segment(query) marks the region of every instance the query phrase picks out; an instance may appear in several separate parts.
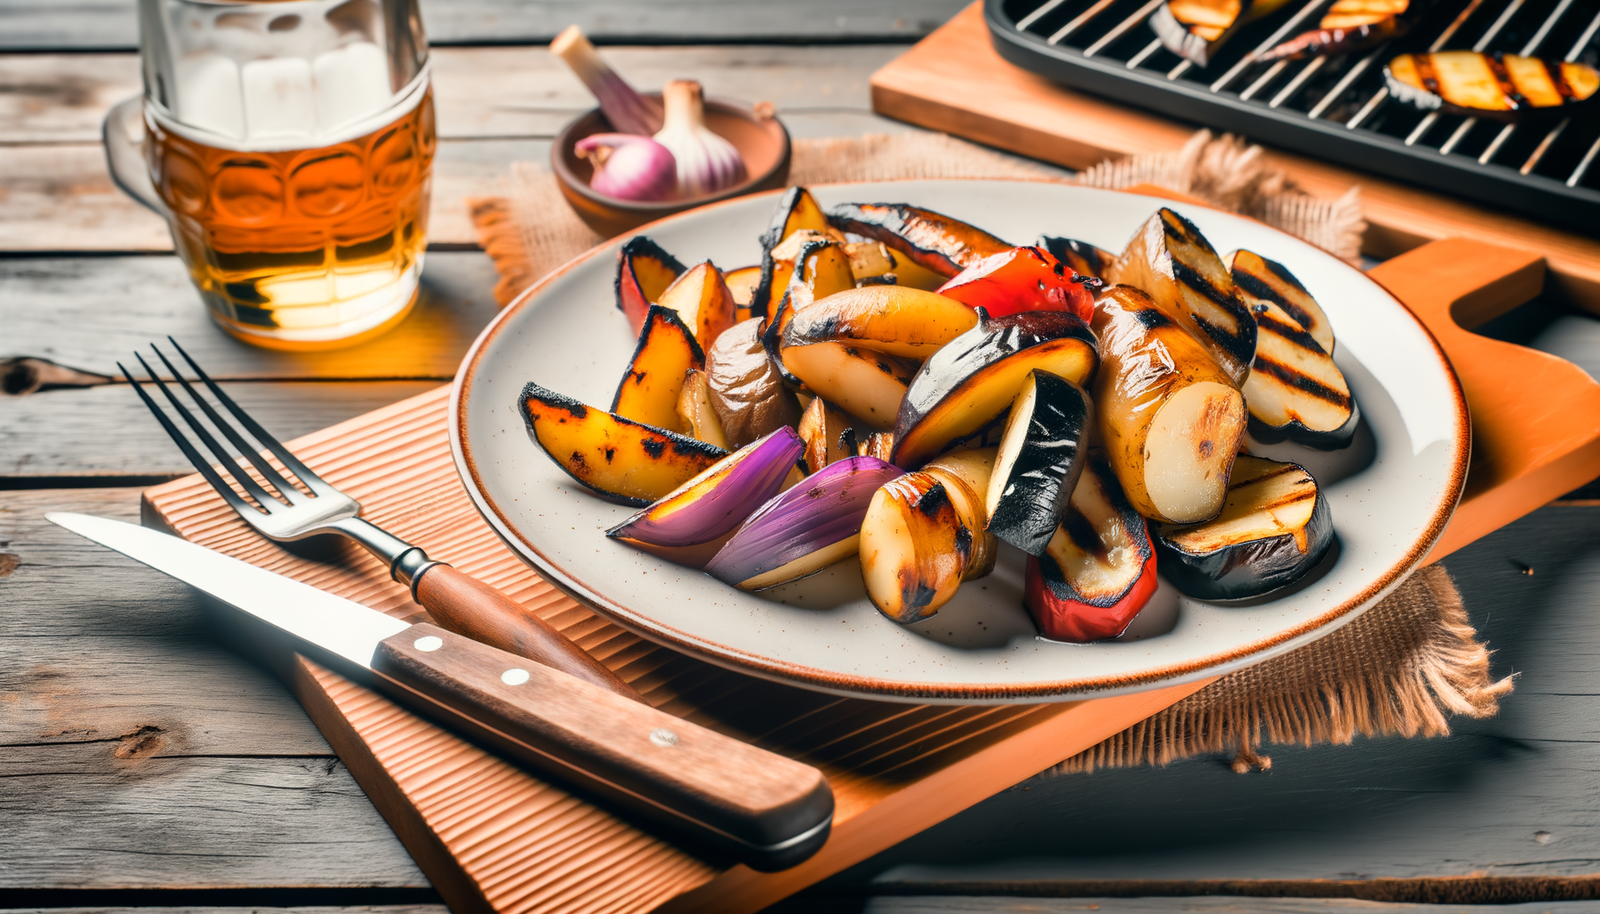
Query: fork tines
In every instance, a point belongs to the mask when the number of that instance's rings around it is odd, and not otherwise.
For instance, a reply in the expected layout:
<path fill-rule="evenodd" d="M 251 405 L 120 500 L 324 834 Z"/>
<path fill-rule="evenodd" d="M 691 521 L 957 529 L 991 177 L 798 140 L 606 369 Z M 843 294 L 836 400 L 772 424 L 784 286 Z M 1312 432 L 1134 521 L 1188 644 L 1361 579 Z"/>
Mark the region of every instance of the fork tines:
<path fill-rule="evenodd" d="M 154 342 L 150 346 L 177 383 L 217 430 L 230 442 L 249 467 L 242 467 L 137 351 L 134 355 L 148 376 L 146 383 L 154 383 L 219 465 L 226 470 L 255 504 L 250 506 L 174 422 L 120 361 L 117 367 L 191 463 L 236 511 L 243 513 L 247 506 L 268 513 L 317 498 L 320 480 L 228 396 L 170 335 L 167 339 L 214 397 L 260 445 L 253 445 L 196 390 Z M 273 455 L 310 491 L 302 491 L 261 456 L 262 447 Z M 276 492 L 276 496 L 265 489 L 247 469 L 254 469 L 256 474 Z"/>

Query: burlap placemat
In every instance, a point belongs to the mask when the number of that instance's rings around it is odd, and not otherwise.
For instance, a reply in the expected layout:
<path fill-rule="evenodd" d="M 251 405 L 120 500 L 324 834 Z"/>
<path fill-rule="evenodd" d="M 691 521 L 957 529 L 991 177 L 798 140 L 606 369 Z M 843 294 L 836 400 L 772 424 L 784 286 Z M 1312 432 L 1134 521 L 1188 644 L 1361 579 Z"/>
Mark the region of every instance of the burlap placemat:
<path fill-rule="evenodd" d="M 1449 733 L 1449 716 L 1491 717 L 1512 687 L 1512 678 L 1491 679 L 1487 650 L 1467 618 L 1459 594 L 1442 566 L 1424 567 L 1373 609 L 1311 645 L 1224 677 L 1196 694 L 1061 764 L 1058 773 L 1169 762 L 1198 754 L 1232 753 L 1235 771 L 1270 768 L 1271 760 L 1258 751 L 1263 745 L 1348 743 L 1357 735 L 1435 736 Z M 926 178 L 1012 178 L 1067 181 L 1114 189 L 1153 183 L 1252 217 L 1303 238 L 1349 261 L 1357 258 L 1363 223 L 1357 187 L 1335 200 L 1311 196 L 1266 164 L 1260 148 L 1201 130 L 1182 150 L 1107 163 L 1076 175 L 939 134 L 917 133 L 795 140 L 790 181 L 799 184 Z M 503 196 L 469 200 L 473 220 L 500 276 L 495 295 L 503 305 L 546 273 L 604 240 L 573 215 L 543 163 L 514 163 Z"/>

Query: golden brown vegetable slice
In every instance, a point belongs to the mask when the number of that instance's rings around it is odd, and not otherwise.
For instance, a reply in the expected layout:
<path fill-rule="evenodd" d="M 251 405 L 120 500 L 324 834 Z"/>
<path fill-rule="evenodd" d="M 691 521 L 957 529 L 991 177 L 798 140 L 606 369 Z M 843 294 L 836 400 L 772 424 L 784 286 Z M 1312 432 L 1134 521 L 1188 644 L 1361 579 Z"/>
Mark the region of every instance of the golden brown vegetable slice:
<path fill-rule="evenodd" d="M 997 455 L 997 447 L 984 447 L 949 452 L 925 464 L 921 471 L 945 485 L 959 518 L 973 535 L 971 553 L 962 581 L 974 580 L 992 573 L 999 550 L 999 538 L 986 530 L 989 521 L 985 500 Z"/>
<path fill-rule="evenodd" d="M 736 322 L 748 319 L 751 315 L 750 305 L 760 280 L 760 266 L 750 266 L 729 271 L 724 274 L 724 280 L 733 296 L 736 308 Z"/>
<path fill-rule="evenodd" d="M 589 490 L 605 498 L 627 504 L 644 506 L 666 495 L 728 454 L 725 450 L 686 436 L 645 425 L 590 406 L 530 382 L 524 387 L 517 405 L 532 438 L 566 473 Z"/>
<path fill-rule="evenodd" d="M 1471 51 L 1449 51 L 1429 54 L 1400 54 L 1391 60 L 1385 71 L 1388 87 L 1398 100 L 1444 113 L 1512 120 L 1539 109 L 1564 109 L 1591 99 L 1600 87 L 1600 71 L 1580 63 Z"/>
<path fill-rule="evenodd" d="M 728 441 L 710 399 L 710 389 L 706 373 L 702 370 L 691 369 L 686 372 L 677 406 L 678 415 L 692 437 L 724 449 L 728 449 Z"/>
<path fill-rule="evenodd" d="M 1178 523 L 1196 523 L 1213 517 L 1223 506 L 1229 473 L 1247 425 L 1243 397 L 1205 348 L 1137 289 L 1117 285 L 1096 301 L 1093 327 L 1100 339 L 1102 361 L 1093 389 L 1096 417 L 1109 460 L 1131 503 L 1144 517 Z"/>
<path fill-rule="evenodd" d="M 760 339 L 762 319 L 752 318 L 723 333 L 707 352 L 706 369 L 711 404 L 729 444 L 741 448 L 782 426 L 794 424 L 800 417 L 800 408 L 794 392 L 787 387 Z"/>
<path fill-rule="evenodd" d="M 824 342 L 805 346 L 789 347 L 783 351 L 784 364 L 810 390 L 874 429 L 883 431 L 892 429 L 908 384 L 917 369 L 917 363 L 839 342 Z"/>
<path fill-rule="evenodd" d="M 1272 13 L 1283 6 L 1286 0 L 1174 0 L 1167 0 L 1149 19 L 1150 26 L 1168 50 L 1201 66 L 1206 66 L 1220 47 L 1242 27 Z"/>
<path fill-rule="evenodd" d="M 1238 290 L 1245 295 L 1247 305 L 1251 299 L 1267 300 L 1276 304 L 1313 337 L 1330 357 L 1335 351 L 1335 340 L 1331 324 L 1320 305 L 1285 266 L 1245 250 L 1236 251 L 1224 258 Z"/>
<path fill-rule="evenodd" d="M 905 625 L 930 617 L 955 594 L 970 563 L 972 533 L 962 522 L 945 485 L 926 473 L 912 473 L 887 482 L 874 494 L 860 529 L 860 561 L 868 595 L 879 611 L 894 621 Z"/>
<path fill-rule="evenodd" d="M 658 305 L 652 305 L 649 310 L 634 353 L 612 400 L 610 412 L 634 421 L 678 432 L 689 430 L 678 415 L 677 406 L 686 371 L 704 368 L 704 356 L 701 348 L 675 312 Z"/>
<path fill-rule="evenodd" d="M 806 230 L 825 232 L 830 228 L 827 218 L 812 196 L 804 187 L 791 187 L 781 196 L 768 229 L 761 237 L 763 252 L 760 280 L 754 293 L 750 305 L 752 316 L 769 317 L 788 283 L 788 277 L 794 267 L 792 259 L 776 258 L 772 249 L 799 231 Z"/>
<path fill-rule="evenodd" d="M 681 263 L 645 236 L 636 236 L 623 245 L 618 254 L 618 269 L 614 284 L 614 292 L 618 309 L 624 312 L 634 332 L 639 332 L 650 307 L 685 269 Z"/>
<path fill-rule="evenodd" d="M 786 375 L 787 382 L 799 386 L 799 380 L 793 377 L 781 356 L 782 334 L 797 311 L 818 299 L 854 288 L 855 282 L 848 255 L 841 242 L 813 240 L 803 245 L 797 257 L 797 262 L 802 267 L 791 274 L 789 285 L 769 319 L 762 339 L 768 353 Z"/>
<path fill-rule="evenodd" d="M 870 286 L 845 290 L 814 301 L 795 312 L 783 331 L 782 347 L 830 341 L 846 343 L 892 355 L 923 360 L 977 324 L 977 312 L 956 300 L 933 292 L 895 286 Z"/>
<path fill-rule="evenodd" d="M 1011 249 L 1011 245 L 971 225 L 935 212 L 904 204 L 867 203 L 841 205 L 829 210 L 828 219 L 839 229 L 879 241 L 927 270 L 948 278 L 990 255 Z"/>
<path fill-rule="evenodd" d="M 1198 339 L 1227 374 L 1235 386 L 1242 385 L 1249 372 L 1255 346 L 1255 324 L 1235 290 L 1231 274 L 1196 226 L 1174 211 L 1163 207 L 1136 233 L 1106 281 L 1136 287 L 1148 295 L 1156 307 Z"/>
<path fill-rule="evenodd" d="M 736 307 L 732 293 L 726 284 L 720 271 L 707 260 L 682 273 L 659 297 L 656 304 L 676 311 L 683 323 L 692 330 L 702 349 L 708 349 L 715 344 L 717 337 L 735 323 Z"/>
<path fill-rule="evenodd" d="M 1258 60 L 1265 61 L 1347 53 L 1395 38 L 1407 31 L 1417 18 L 1417 8 L 1427 5 L 1421 0 L 1338 0 L 1326 12 L 1316 29 L 1309 30 L 1260 54 Z"/>
<path fill-rule="evenodd" d="M 821 397 L 814 397 L 804 411 L 798 424 L 797 429 L 806 446 L 803 457 L 811 474 L 830 464 L 857 455 L 856 437 L 854 430 L 855 421 L 844 412 L 830 405 Z"/>
<path fill-rule="evenodd" d="M 888 462 L 892 456 L 894 439 L 892 432 L 874 431 L 862 440 L 859 446 L 859 455 L 874 457 Z"/>

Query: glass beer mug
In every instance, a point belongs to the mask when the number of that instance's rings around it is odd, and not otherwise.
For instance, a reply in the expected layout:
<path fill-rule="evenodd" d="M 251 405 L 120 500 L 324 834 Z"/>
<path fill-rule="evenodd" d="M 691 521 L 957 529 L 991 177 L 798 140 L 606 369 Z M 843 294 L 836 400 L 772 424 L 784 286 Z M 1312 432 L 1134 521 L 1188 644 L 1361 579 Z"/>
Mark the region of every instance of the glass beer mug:
<path fill-rule="evenodd" d="M 176 248 L 216 321 L 231 334 L 272 348 L 307 349 L 347 345 L 377 334 L 401 321 L 416 299 L 423 258 L 435 137 L 426 42 L 415 0 L 205 0 L 139 0 L 144 97 L 123 102 L 108 117 L 104 136 L 113 177 L 129 193 L 167 218 Z"/>

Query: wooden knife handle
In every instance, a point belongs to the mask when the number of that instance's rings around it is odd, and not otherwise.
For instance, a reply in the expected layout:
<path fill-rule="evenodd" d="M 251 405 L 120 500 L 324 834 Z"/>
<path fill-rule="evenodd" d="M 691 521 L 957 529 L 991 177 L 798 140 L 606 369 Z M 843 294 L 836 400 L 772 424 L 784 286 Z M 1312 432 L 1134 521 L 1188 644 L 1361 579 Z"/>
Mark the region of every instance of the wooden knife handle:
<path fill-rule="evenodd" d="M 446 564 L 431 564 L 415 580 L 415 598 L 441 626 L 472 639 L 563 672 L 639 702 L 645 701 L 641 695 L 613 672 L 552 626 L 495 588 Z"/>
<path fill-rule="evenodd" d="M 372 657 L 373 684 L 419 711 L 445 721 L 518 759 L 665 827 L 696 846 L 731 855 L 754 868 L 770 870 L 793 866 L 817 851 L 828 836 L 834 805 L 831 789 L 818 769 L 706 729 L 610 691 L 432 625 L 418 624 L 381 642 Z"/>

